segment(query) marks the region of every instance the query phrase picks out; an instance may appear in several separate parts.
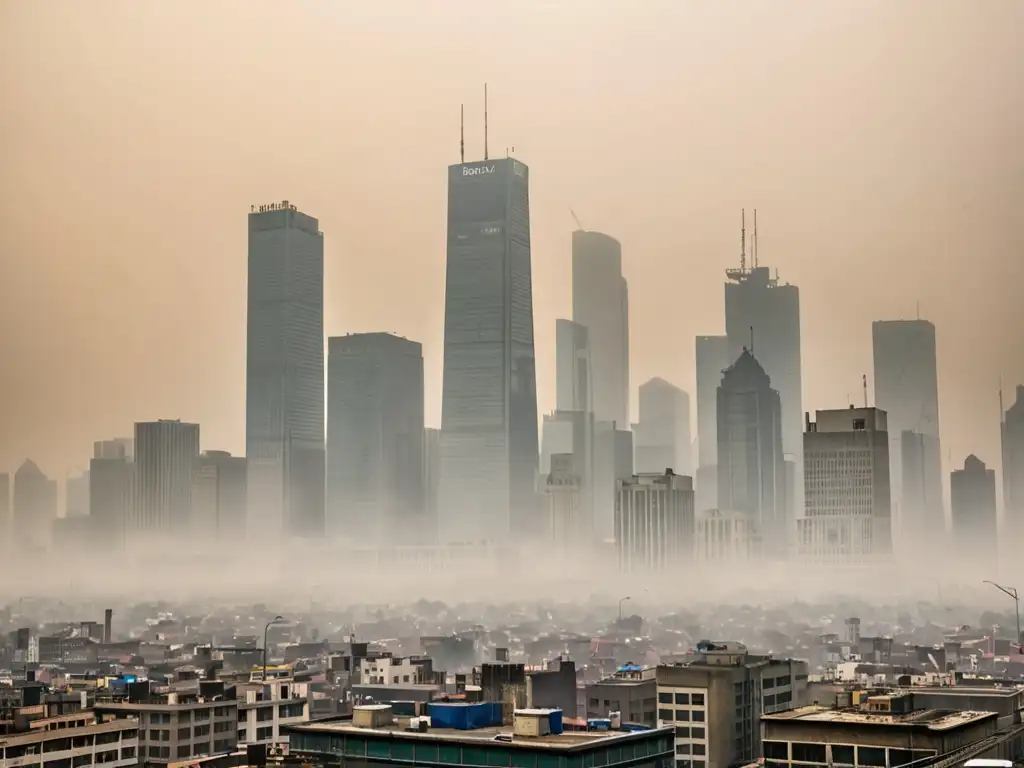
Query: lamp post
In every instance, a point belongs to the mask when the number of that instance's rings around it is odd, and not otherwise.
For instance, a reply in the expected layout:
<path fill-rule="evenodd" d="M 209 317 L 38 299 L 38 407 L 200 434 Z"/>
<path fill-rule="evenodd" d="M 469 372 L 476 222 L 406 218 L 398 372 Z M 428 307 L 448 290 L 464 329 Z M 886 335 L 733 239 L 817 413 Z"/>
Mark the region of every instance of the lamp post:
<path fill-rule="evenodd" d="M 1015 603 L 1016 623 L 1016 636 L 1014 645 L 1020 653 L 1021 647 L 1021 635 L 1020 620 L 1019 597 L 1017 589 L 1013 587 L 1006 587 L 989 580 L 984 580 L 984 582 L 993 586 L 1013 599 Z"/>
<path fill-rule="evenodd" d="M 265 684 L 267 677 L 267 647 L 269 627 L 276 624 L 285 623 L 285 619 L 279 615 L 266 624 L 264 634 L 263 657 L 263 681 Z"/>
<path fill-rule="evenodd" d="M 622 624 L 621 623 L 622 617 L 622 606 L 625 601 L 631 600 L 631 596 L 625 596 L 619 600 L 618 605 L 618 623 Z"/>

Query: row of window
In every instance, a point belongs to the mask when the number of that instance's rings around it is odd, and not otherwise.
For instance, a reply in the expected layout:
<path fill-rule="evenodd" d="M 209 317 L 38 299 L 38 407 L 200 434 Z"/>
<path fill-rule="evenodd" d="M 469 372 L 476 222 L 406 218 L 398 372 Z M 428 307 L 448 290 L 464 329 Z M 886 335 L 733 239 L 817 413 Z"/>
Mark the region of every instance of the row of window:
<path fill-rule="evenodd" d="M 856 765 L 874 768 L 894 768 L 936 755 L 935 751 L 925 750 L 907 750 L 883 747 L 812 743 L 769 741 L 765 740 L 763 747 L 766 767 L 773 762 L 776 766 L 788 763 L 814 763 L 850 766 Z"/>
<path fill-rule="evenodd" d="M 705 704 L 705 695 L 702 693 L 682 693 L 658 692 L 658 702 L 661 704 L 674 704 L 678 706 L 696 706 L 703 707 Z"/>

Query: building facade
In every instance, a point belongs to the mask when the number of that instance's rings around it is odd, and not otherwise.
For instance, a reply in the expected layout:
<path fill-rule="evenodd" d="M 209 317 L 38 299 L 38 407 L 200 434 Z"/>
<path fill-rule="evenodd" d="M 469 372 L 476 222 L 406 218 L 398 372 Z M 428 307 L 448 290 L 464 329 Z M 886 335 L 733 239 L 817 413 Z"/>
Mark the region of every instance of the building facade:
<path fill-rule="evenodd" d="M 192 489 L 200 443 L 200 425 L 177 420 L 161 420 L 152 422 L 139 422 L 135 424 L 135 443 L 136 459 L 134 463 L 133 502 L 127 536 L 133 538 L 161 538 L 167 536 L 184 536 L 191 532 L 191 507 Z"/>
<path fill-rule="evenodd" d="M 448 220 L 441 448 L 442 452 L 439 533 L 441 541 L 506 540 L 509 536 L 528 538 L 539 535 L 538 474 L 538 437 L 530 240 L 529 171 L 524 163 L 510 158 L 449 166 L 448 172 Z"/>
<path fill-rule="evenodd" d="M 587 328 L 591 369 L 591 403 L 597 420 L 617 422 L 624 429 L 630 422 L 628 286 L 622 272 L 621 245 L 617 240 L 603 233 L 580 229 L 572 233 L 572 285 L 573 321 Z"/>
<path fill-rule="evenodd" d="M 361 333 L 329 338 L 328 349 L 327 535 L 368 543 L 401 540 L 418 541 L 425 531 L 424 508 L 424 382 L 422 344 L 387 333 Z"/>
<path fill-rule="evenodd" d="M 323 533 L 325 472 L 323 282 L 323 236 L 317 220 L 287 202 L 255 207 L 248 216 L 248 276 L 246 386 L 246 448 L 249 509 L 248 535 L 269 540 L 282 536 L 314 537 Z"/>
<path fill-rule="evenodd" d="M 556 319 L 556 408 L 561 411 L 592 411 L 591 392 L 591 367 L 588 329 L 579 323 L 566 319 Z"/>
<path fill-rule="evenodd" d="M 243 540 L 246 534 L 247 514 L 247 463 L 245 457 L 232 456 L 228 451 L 203 451 L 197 460 L 192 493 L 192 517 L 194 530 L 218 541 Z"/>
<path fill-rule="evenodd" d="M 722 563 L 741 563 L 750 560 L 759 550 L 756 530 L 748 516 L 744 513 L 711 509 L 697 514 L 696 529 L 698 561 L 709 564 Z"/>
<path fill-rule="evenodd" d="M 695 551 L 694 522 L 694 496 L 692 478 L 675 474 L 670 470 L 660 474 L 636 474 L 629 481 L 619 481 L 615 513 L 615 539 L 620 570 L 626 572 L 649 571 L 669 571 L 683 568 L 693 563 Z"/>
<path fill-rule="evenodd" d="M 698 451 L 697 468 L 695 478 L 697 511 L 701 512 L 718 507 L 717 496 L 717 392 L 724 372 L 730 363 L 728 337 L 723 335 L 696 337 L 696 395 L 697 405 Z"/>
<path fill-rule="evenodd" d="M 972 454 L 965 459 L 963 468 L 952 472 L 950 481 L 952 522 L 952 545 L 955 549 L 957 556 L 976 564 L 993 562 L 997 558 L 999 549 L 996 498 L 995 470 L 987 468 L 984 462 Z"/>
<path fill-rule="evenodd" d="M 808 416 L 804 448 L 805 514 L 798 522 L 798 546 L 800 557 L 816 562 L 853 563 L 885 557 L 892 552 L 889 443 L 885 412 L 877 408 L 852 408 L 817 411 L 814 423 Z"/>

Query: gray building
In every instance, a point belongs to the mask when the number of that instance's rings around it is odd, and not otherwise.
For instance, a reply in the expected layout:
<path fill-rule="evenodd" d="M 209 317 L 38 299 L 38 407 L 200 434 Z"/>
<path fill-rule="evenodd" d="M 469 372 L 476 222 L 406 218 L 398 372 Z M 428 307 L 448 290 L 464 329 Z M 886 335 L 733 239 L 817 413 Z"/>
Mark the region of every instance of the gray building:
<path fill-rule="evenodd" d="M 11 516 L 11 486 L 9 473 L 0 473 L 0 531 L 3 535 L 2 542 L 11 543 L 13 536 Z M 0 548 L 0 555 L 6 551 L 6 545 Z"/>
<path fill-rule="evenodd" d="M 695 533 L 693 478 L 675 474 L 669 469 L 666 473 L 635 474 L 629 481 L 619 481 L 615 513 L 615 539 L 620 570 L 627 572 L 648 571 L 673 571 L 689 567 L 695 559 Z"/>
<path fill-rule="evenodd" d="M 253 207 L 248 218 L 248 274 L 246 388 L 246 457 L 248 462 L 249 536 L 271 540 L 279 536 L 318 536 L 324 532 L 324 341 L 323 318 L 323 237 L 317 220 L 286 202 Z"/>
<path fill-rule="evenodd" d="M 698 456 L 695 478 L 696 508 L 698 513 L 717 508 L 717 393 L 724 371 L 730 365 L 728 336 L 697 336 L 696 341 L 696 398 L 697 402 Z"/>
<path fill-rule="evenodd" d="M 240 540 L 245 537 L 247 520 L 247 463 L 245 457 L 232 456 L 228 451 L 204 451 L 197 459 L 192 491 L 192 522 L 194 531 L 220 541 Z"/>
<path fill-rule="evenodd" d="M 654 667 L 639 669 L 626 667 L 613 675 L 594 683 L 586 685 L 583 694 L 583 709 L 586 718 L 607 718 L 611 712 L 619 712 L 624 723 L 640 724 L 652 728 L 658 725 L 656 676 Z"/>
<path fill-rule="evenodd" d="M 936 328 L 930 321 L 918 320 L 873 321 L 872 330 L 875 404 L 887 413 L 890 450 L 892 499 L 898 510 L 899 528 L 897 532 L 900 546 L 910 548 L 937 543 L 929 538 L 944 529 L 943 485 L 937 377 Z M 907 458 L 909 467 L 904 467 L 902 442 L 905 432 L 913 433 Z M 909 482 L 904 490 L 904 475 L 910 475 Z"/>
<path fill-rule="evenodd" d="M 669 467 L 677 474 L 692 476 L 690 416 L 690 396 L 682 389 L 659 377 L 654 377 L 639 387 L 639 420 L 634 426 L 634 464 L 637 472 L 663 472 Z"/>
<path fill-rule="evenodd" d="M 13 540 L 22 553 L 45 550 L 49 547 L 54 523 L 57 517 L 57 482 L 46 476 L 34 461 L 26 460 L 15 473 L 13 487 Z"/>
<path fill-rule="evenodd" d="M 233 752 L 237 749 L 239 728 L 239 705 L 237 701 L 226 699 L 201 702 L 193 695 L 186 701 L 172 703 L 178 694 L 168 694 L 161 699 L 155 699 L 153 703 L 97 703 L 95 710 L 98 715 L 133 716 L 139 720 L 139 764 L 160 766 L 191 759 Z"/>
<path fill-rule="evenodd" d="M 760 541 L 764 552 L 775 557 L 784 557 L 788 549 L 791 518 L 787 514 L 786 489 L 781 404 L 779 393 L 772 388 L 772 382 L 765 370 L 749 350 L 743 349 L 736 361 L 723 374 L 717 396 L 718 500 L 721 511 L 731 513 L 742 513 L 750 522 L 752 535 Z"/>
<path fill-rule="evenodd" d="M 90 511 L 90 473 L 88 469 L 76 475 L 68 477 L 65 484 L 65 494 L 64 517 L 79 517 L 89 515 Z"/>
<path fill-rule="evenodd" d="M 424 431 L 424 491 L 425 495 L 424 506 L 425 522 L 427 529 L 426 539 L 433 542 L 437 540 L 437 532 L 439 507 L 441 448 L 441 429 L 426 427 Z"/>
<path fill-rule="evenodd" d="M 676 764 L 692 768 L 725 768 L 758 760 L 761 756 L 760 720 L 762 715 L 785 710 L 806 704 L 808 668 L 806 662 L 748 653 L 744 644 L 734 642 L 712 643 L 703 640 L 685 664 L 657 666 L 658 726 L 674 726 L 676 730 Z"/>
<path fill-rule="evenodd" d="M 133 502 L 127 534 L 131 539 L 162 541 L 168 536 L 187 536 L 191 530 L 191 500 L 193 479 L 200 446 L 200 425 L 176 420 L 159 420 L 152 422 L 139 422 L 135 424 L 135 445 L 136 459 L 134 463 Z"/>
<path fill-rule="evenodd" d="M 958 556 L 975 563 L 991 563 L 998 558 L 998 534 L 995 471 L 987 468 L 984 462 L 972 454 L 965 459 L 963 469 L 952 471 L 950 480 L 952 523 L 952 541 Z"/>
<path fill-rule="evenodd" d="M 134 442 L 132 438 L 113 438 L 115 439 L 94 441 L 93 458 L 122 458 L 133 459 L 134 453 Z"/>
<path fill-rule="evenodd" d="M 90 514 L 93 521 L 93 532 L 99 547 L 103 550 L 121 550 L 124 545 L 126 527 L 131 517 L 135 467 L 122 449 L 120 457 L 104 456 L 102 448 L 99 455 L 90 460 Z"/>
<path fill-rule="evenodd" d="M 634 473 L 634 463 L 633 434 L 629 430 L 621 429 L 613 422 L 595 421 L 593 427 L 593 513 L 595 538 L 609 542 L 615 538 L 615 514 L 618 483 L 622 481 L 629 481 Z"/>
<path fill-rule="evenodd" d="M 630 423 L 628 285 L 622 274 L 621 245 L 617 240 L 603 233 L 581 229 L 572 233 L 572 285 L 573 321 L 587 328 L 591 371 L 590 399 L 596 420 L 613 421 L 624 427 Z"/>
<path fill-rule="evenodd" d="M 1024 533 L 1024 385 L 1017 385 L 1015 402 L 1006 410 L 1001 419 L 1002 464 L 1004 523 L 1012 540 L 1019 541 Z"/>
<path fill-rule="evenodd" d="M 327 535 L 372 544 L 402 540 L 419 541 L 425 532 L 424 509 L 424 379 L 422 344 L 387 333 L 358 333 L 328 339 Z"/>
<path fill-rule="evenodd" d="M 877 408 L 852 408 L 817 411 L 814 423 L 807 416 L 807 430 L 804 435 L 804 457 L 805 505 L 804 516 L 798 520 L 798 548 L 801 556 L 818 562 L 849 563 L 888 555 L 892 551 L 889 444 L 885 411 Z"/>
<path fill-rule="evenodd" d="M 592 375 L 587 327 L 567 319 L 556 319 L 556 408 L 561 411 L 592 411 L 591 392 L 591 381 Z"/>
<path fill-rule="evenodd" d="M 442 542 L 497 540 L 537 536 L 540 528 L 538 494 L 538 432 L 533 318 L 528 166 L 512 158 L 453 165 L 448 168 L 448 214 L 442 428 L 441 502 L 439 512 L 439 536 Z"/>

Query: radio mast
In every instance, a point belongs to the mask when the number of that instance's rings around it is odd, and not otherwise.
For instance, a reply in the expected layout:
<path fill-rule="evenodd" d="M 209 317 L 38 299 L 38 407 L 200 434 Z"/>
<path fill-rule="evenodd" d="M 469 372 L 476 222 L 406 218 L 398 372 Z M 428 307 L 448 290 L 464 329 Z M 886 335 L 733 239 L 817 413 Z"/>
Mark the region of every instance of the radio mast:
<path fill-rule="evenodd" d="M 484 88 L 484 159 L 485 161 L 489 159 L 488 148 L 488 115 L 487 92 L 487 84 L 485 81 Z"/>
<path fill-rule="evenodd" d="M 460 106 L 460 163 L 465 164 L 464 132 L 464 104 Z"/>

